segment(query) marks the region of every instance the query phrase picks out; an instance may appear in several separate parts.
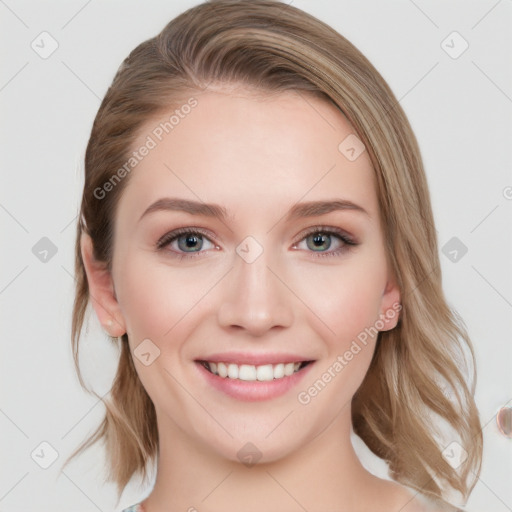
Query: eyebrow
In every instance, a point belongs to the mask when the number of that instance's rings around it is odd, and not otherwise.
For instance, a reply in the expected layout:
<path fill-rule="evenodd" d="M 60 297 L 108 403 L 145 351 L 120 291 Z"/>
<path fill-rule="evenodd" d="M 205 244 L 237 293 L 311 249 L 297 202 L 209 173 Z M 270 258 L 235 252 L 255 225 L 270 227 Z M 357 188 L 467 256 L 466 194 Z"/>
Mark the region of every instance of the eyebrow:
<path fill-rule="evenodd" d="M 225 208 L 217 204 L 174 198 L 161 198 L 150 205 L 140 217 L 139 222 L 147 215 L 153 212 L 160 211 L 180 211 L 194 215 L 199 215 L 226 220 L 228 216 Z M 351 201 L 342 199 L 338 199 L 327 201 L 314 201 L 299 203 L 295 204 L 290 210 L 286 218 L 288 222 L 295 219 L 318 216 L 337 211 L 342 211 L 347 210 L 360 212 L 370 217 L 369 213 L 361 206 Z"/>
<path fill-rule="evenodd" d="M 139 221 L 150 213 L 157 211 L 180 211 L 194 215 L 199 215 L 217 218 L 224 220 L 227 218 L 227 212 L 225 208 L 215 204 L 208 204 L 203 202 L 173 198 L 161 198 L 150 205 L 140 217 Z"/>
<path fill-rule="evenodd" d="M 369 213 L 361 206 L 351 201 L 342 199 L 337 199 L 330 201 L 312 201 L 310 202 L 298 203 L 291 208 L 286 220 L 289 221 L 298 218 L 310 217 L 323 215 L 335 211 L 339 211 L 348 210 L 360 212 L 370 217 Z"/>

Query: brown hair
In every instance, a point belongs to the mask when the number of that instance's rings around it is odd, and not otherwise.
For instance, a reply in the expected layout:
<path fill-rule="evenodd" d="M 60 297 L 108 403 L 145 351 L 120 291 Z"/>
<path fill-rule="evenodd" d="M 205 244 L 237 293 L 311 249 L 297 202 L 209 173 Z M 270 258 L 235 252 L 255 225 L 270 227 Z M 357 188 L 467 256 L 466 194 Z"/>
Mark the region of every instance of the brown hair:
<path fill-rule="evenodd" d="M 398 326 L 392 330 L 380 333 L 368 373 L 352 400 L 353 429 L 374 453 L 389 463 L 391 477 L 434 498 L 447 500 L 448 493 L 456 489 L 466 501 L 480 472 L 482 452 L 481 425 L 473 396 L 477 381 L 473 347 L 462 322 L 448 305 L 442 291 L 440 262 L 428 188 L 417 143 L 404 112 L 385 81 L 367 59 L 338 32 L 312 16 L 287 4 L 269 0 L 244 1 L 212 0 L 184 12 L 169 23 L 161 33 L 137 46 L 121 65 L 102 102 L 93 125 L 85 156 L 85 180 L 76 240 L 76 294 L 73 311 L 72 334 L 73 353 L 80 382 L 84 385 L 79 366 L 79 342 L 89 301 L 89 288 L 80 249 L 81 234 L 86 233 L 92 237 L 95 258 L 111 269 L 113 221 L 117 203 L 129 179 L 128 175 L 99 200 L 94 193 L 126 162 L 143 123 L 177 103 L 177 97 L 185 91 L 203 90 L 211 83 L 238 84 L 273 94 L 290 90 L 321 97 L 335 105 L 347 117 L 365 146 L 373 164 L 388 256 L 400 287 L 403 308 Z M 126 334 L 120 340 L 121 354 L 109 401 L 105 399 L 106 415 L 98 429 L 71 457 L 97 441 L 104 441 L 108 456 L 109 478 L 117 483 L 120 492 L 135 473 L 147 477 L 148 464 L 156 459 L 158 444 L 155 410 L 136 373 Z M 467 452 L 467 458 L 456 471 L 441 452 L 453 440 Z M 443 438 L 438 426 L 441 422 L 453 428 L 453 438 Z"/>

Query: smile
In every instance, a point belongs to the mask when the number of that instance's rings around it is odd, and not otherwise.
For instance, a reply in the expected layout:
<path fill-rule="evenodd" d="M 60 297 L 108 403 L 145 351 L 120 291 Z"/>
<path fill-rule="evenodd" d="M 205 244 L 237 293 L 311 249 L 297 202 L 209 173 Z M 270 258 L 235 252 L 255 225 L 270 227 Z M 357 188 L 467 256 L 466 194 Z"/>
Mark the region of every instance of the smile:
<path fill-rule="evenodd" d="M 307 361 L 260 365 L 240 364 L 220 362 L 199 361 L 209 372 L 222 378 L 232 379 L 236 379 L 244 381 L 271 381 L 288 377 L 299 371 L 312 361 Z"/>

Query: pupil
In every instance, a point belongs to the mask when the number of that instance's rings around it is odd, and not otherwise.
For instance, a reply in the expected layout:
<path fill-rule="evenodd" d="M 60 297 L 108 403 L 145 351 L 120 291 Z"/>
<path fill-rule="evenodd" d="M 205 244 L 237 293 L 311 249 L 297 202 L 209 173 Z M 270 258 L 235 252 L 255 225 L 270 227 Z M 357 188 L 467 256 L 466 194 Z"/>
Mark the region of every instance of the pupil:
<path fill-rule="evenodd" d="M 314 239 L 314 242 L 317 246 L 322 244 L 323 242 L 323 236 L 321 235 L 316 235 Z"/>
<path fill-rule="evenodd" d="M 178 244 L 180 249 L 188 252 L 193 252 L 189 249 L 200 249 L 202 244 L 202 237 L 195 235 L 185 235 L 178 240 Z"/>
<path fill-rule="evenodd" d="M 321 249 L 325 250 L 329 248 L 331 244 L 330 237 L 329 235 L 321 234 L 323 233 L 319 233 L 312 236 L 312 240 L 313 244 L 308 248 L 317 249 Z"/>
<path fill-rule="evenodd" d="M 193 247 L 197 242 L 197 238 L 194 236 L 189 236 L 188 238 L 187 236 L 186 242 L 188 247 Z"/>

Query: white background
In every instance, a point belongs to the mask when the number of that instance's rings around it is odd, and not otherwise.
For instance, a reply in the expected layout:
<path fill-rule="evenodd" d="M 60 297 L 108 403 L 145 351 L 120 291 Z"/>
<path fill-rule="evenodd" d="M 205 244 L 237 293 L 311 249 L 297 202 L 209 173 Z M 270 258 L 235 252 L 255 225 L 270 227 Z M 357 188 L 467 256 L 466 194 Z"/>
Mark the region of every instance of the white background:
<path fill-rule="evenodd" d="M 0 511 L 12 512 L 33 510 L 78 512 L 119 510 L 144 498 L 151 488 L 129 485 L 117 507 L 113 485 L 102 485 L 102 452 L 98 447 L 87 452 L 61 472 L 62 462 L 86 435 L 94 429 L 102 417 L 102 402 L 80 389 L 72 365 L 69 336 L 73 289 L 73 248 L 85 148 L 94 116 L 119 64 L 138 43 L 157 34 L 170 19 L 196 3 L 188 1 L 46 1 L 0 0 L 0 29 L 2 60 L 0 80 L 2 180 L 0 192 L 0 220 L 4 238 L 0 271 L 0 308 L 3 326 L 0 401 Z M 512 178 L 510 153 L 512 105 L 511 33 L 512 7 L 511 0 L 451 1 L 432 0 L 358 1 L 296 0 L 292 3 L 332 25 L 363 52 L 387 80 L 410 119 L 424 157 L 441 248 L 454 236 L 467 246 L 468 252 L 455 263 L 440 253 L 447 301 L 463 316 L 476 348 L 478 370 L 477 401 L 484 429 L 485 451 L 482 475 L 467 505 L 467 511 L 511 512 L 512 441 L 498 432 L 495 415 L 501 406 L 512 405 L 511 338 L 512 297 L 511 254 Z M 83 355 L 87 379 L 101 397 L 108 392 L 115 365 L 115 354 L 93 316 Z M 30 47 L 43 30 L 49 32 L 60 46 L 45 60 Z M 468 50 L 454 60 L 440 44 L 455 30 L 470 44 Z M 47 263 L 39 260 L 31 250 L 42 237 L 49 237 L 58 251 Z M 59 457 L 48 469 L 42 469 L 30 455 L 34 450 L 48 459 L 51 449 L 39 444 L 49 442 Z M 382 474 L 382 466 L 360 447 L 365 463 Z M 447 42 L 457 50 L 463 41 L 451 38 Z"/>

